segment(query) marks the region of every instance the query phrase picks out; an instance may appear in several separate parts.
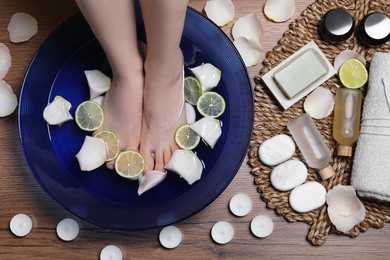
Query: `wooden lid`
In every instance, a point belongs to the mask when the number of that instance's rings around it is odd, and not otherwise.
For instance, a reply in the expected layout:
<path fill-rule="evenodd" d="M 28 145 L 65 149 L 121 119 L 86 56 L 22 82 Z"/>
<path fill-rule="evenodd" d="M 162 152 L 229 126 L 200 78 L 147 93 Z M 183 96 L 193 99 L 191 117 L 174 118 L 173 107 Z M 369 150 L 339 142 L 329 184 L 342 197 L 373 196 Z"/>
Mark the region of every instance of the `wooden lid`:
<path fill-rule="evenodd" d="M 325 180 L 326 180 L 331 177 L 335 174 L 335 171 L 334 171 L 332 166 L 328 165 L 327 167 L 323 169 L 319 172 L 322 179 Z"/>
<path fill-rule="evenodd" d="M 351 157 L 352 155 L 352 146 L 342 145 L 338 145 L 337 150 L 337 155 L 340 156 Z"/>

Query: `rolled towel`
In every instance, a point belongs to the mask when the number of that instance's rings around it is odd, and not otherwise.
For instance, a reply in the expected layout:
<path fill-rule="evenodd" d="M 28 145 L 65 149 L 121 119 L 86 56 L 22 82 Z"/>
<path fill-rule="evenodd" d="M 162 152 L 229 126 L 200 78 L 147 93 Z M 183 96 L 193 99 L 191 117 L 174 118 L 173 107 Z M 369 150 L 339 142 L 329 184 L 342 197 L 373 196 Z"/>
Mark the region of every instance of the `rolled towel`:
<path fill-rule="evenodd" d="M 390 74 L 390 53 L 375 53 L 372 59 L 370 69 L 367 93 L 363 106 L 361 129 L 355 153 L 351 178 L 351 184 L 360 196 L 373 198 L 390 202 Z"/>

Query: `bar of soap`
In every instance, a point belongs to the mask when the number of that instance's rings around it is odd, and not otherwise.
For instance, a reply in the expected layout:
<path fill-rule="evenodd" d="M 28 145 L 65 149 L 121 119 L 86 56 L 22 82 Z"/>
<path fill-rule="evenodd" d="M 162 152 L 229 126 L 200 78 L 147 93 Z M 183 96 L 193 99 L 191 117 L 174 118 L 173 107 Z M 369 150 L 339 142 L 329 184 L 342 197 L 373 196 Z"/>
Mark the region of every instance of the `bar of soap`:
<path fill-rule="evenodd" d="M 288 98 L 291 99 L 303 90 L 310 86 L 313 83 L 327 73 L 327 69 L 323 63 L 318 55 L 311 48 L 305 52 L 299 57 L 282 69 L 276 73 L 275 72 L 274 79 L 279 87 Z"/>
<path fill-rule="evenodd" d="M 327 191 L 320 183 L 314 181 L 308 182 L 297 187 L 292 190 L 289 196 L 289 203 L 292 209 L 300 213 L 304 213 L 309 212 L 320 207 L 325 204 Z"/>

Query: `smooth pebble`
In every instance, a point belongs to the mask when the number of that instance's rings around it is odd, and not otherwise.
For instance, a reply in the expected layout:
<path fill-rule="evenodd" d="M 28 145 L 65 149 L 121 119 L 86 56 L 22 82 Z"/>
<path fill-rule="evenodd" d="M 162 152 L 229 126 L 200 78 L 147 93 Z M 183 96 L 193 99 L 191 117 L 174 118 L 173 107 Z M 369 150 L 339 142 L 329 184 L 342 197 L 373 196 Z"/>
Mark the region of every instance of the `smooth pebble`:
<path fill-rule="evenodd" d="M 309 182 L 301 185 L 297 187 L 292 190 L 289 197 L 289 201 L 291 208 L 297 212 L 302 213 L 309 212 L 320 207 L 325 204 L 326 198 L 326 190 L 323 185 L 317 182 L 313 181 L 314 182 Z"/>
<path fill-rule="evenodd" d="M 80 228 L 79 229 L 79 225 L 74 219 L 68 218 L 62 220 L 57 224 L 56 231 L 56 232 L 59 238 L 64 241 L 69 241 L 73 240 L 78 236 Z"/>
<path fill-rule="evenodd" d="M 28 215 L 24 214 L 18 214 L 12 217 L 9 225 L 11 232 L 15 235 L 19 237 L 23 237 L 27 235 L 31 232 L 32 228 L 32 221 L 30 217 Z"/>
<path fill-rule="evenodd" d="M 272 219 L 270 217 L 263 215 L 257 215 L 251 222 L 250 227 L 253 234 L 254 235 L 257 237 L 262 238 L 269 236 L 273 231 L 274 226 L 273 223 Z"/>
<path fill-rule="evenodd" d="M 258 150 L 258 155 L 260 160 L 265 164 L 269 166 L 274 166 L 279 164 L 291 158 L 295 152 L 295 144 L 293 140 L 290 136 L 283 134 L 279 134 L 268 139 L 261 144 Z"/>
<path fill-rule="evenodd" d="M 107 245 L 109 246 L 105 246 L 101 251 L 100 256 L 100 260 L 121 260 L 123 259 L 123 255 L 122 251 L 118 246 L 112 245 Z"/>
<path fill-rule="evenodd" d="M 232 213 L 237 216 L 241 217 L 246 215 L 251 211 L 252 207 L 252 202 L 250 198 L 250 197 L 245 194 L 236 194 L 230 199 L 229 203 L 229 207 Z"/>
<path fill-rule="evenodd" d="M 172 249 L 176 247 L 181 243 L 182 239 L 182 234 L 179 228 L 178 228 L 174 226 L 167 226 L 161 230 L 159 236 L 159 240 L 162 246 L 169 249 Z"/>
<path fill-rule="evenodd" d="M 305 164 L 298 160 L 289 160 L 282 163 L 275 167 L 272 171 L 270 177 L 270 182 L 274 188 L 280 191 L 287 191 L 292 189 L 302 184 L 306 181 L 308 173 Z"/>
<path fill-rule="evenodd" d="M 212 239 L 217 243 L 221 244 L 225 244 L 231 241 L 234 235 L 234 230 L 233 226 L 229 223 L 225 221 L 219 221 L 213 225 L 211 232 Z"/>

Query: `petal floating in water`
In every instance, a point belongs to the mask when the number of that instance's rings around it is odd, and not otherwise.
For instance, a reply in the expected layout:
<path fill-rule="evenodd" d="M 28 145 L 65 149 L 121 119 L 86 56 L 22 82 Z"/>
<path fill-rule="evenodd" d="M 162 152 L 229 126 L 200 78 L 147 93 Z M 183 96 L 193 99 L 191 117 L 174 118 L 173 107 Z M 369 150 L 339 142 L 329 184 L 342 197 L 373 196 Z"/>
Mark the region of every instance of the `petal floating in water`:
<path fill-rule="evenodd" d="M 91 171 L 99 167 L 105 163 L 106 156 L 106 152 L 105 143 L 103 139 L 99 138 L 95 138 L 90 136 L 86 136 L 83 144 L 80 150 L 76 155 L 76 157 L 78 160 L 80 167 L 81 171 Z"/>
<path fill-rule="evenodd" d="M 166 172 L 162 172 L 157 170 L 155 170 L 147 172 L 139 177 L 139 184 L 138 191 L 138 195 L 140 195 L 145 192 L 151 189 L 156 186 L 164 180 L 167 174 Z"/>
<path fill-rule="evenodd" d="M 190 185 L 201 178 L 202 173 L 203 169 L 203 165 L 195 153 L 189 150 L 182 150 L 180 149 L 175 151 L 171 158 L 165 167 L 165 169 L 172 171 L 178 174 L 186 180 Z"/>
<path fill-rule="evenodd" d="M 220 121 L 212 117 L 206 116 L 195 122 L 194 124 L 190 125 L 190 128 L 194 131 L 213 149 L 215 145 L 222 133 L 221 125 Z"/>
<path fill-rule="evenodd" d="M 190 69 L 194 74 L 196 78 L 201 82 L 202 88 L 203 93 L 208 91 L 217 86 L 221 78 L 221 71 L 213 65 L 209 63 L 203 63 L 203 64 L 196 67 Z"/>
<path fill-rule="evenodd" d="M 69 111 L 72 106 L 70 102 L 65 99 L 61 96 L 56 96 L 52 102 L 46 106 L 46 107 L 43 112 L 43 116 L 47 123 L 51 125 L 60 125 L 65 122 L 73 119 L 73 118 Z"/>
<path fill-rule="evenodd" d="M 101 95 L 109 90 L 111 83 L 111 79 L 102 72 L 98 70 L 86 70 L 84 72 L 87 79 L 90 92 L 90 98 L 91 100 Z"/>

